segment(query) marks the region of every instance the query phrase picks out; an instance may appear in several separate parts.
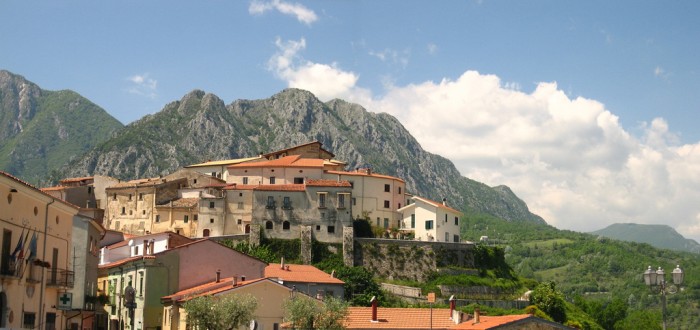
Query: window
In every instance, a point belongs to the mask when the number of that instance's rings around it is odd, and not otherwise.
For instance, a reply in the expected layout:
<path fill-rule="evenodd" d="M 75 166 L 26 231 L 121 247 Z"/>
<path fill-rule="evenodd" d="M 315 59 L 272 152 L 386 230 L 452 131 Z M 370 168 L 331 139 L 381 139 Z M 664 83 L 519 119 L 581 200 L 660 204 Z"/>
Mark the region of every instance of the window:
<path fill-rule="evenodd" d="M 326 206 L 326 197 L 327 193 L 323 192 L 325 193 L 319 193 L 318 206 L 320 208 L 325 208 Z"/>
<path fill-rule="evenodd" d="M 384 191 L 386 192 L 390 192 L 390 186 L 389 184 L 385 184 L 384 187 Z"/>
<path fill-rule="evenodd" d="M 425 223 L 425 229 L 428 230 L 433 229 L 433 220 L 426 220 Z"/>
<path fill-rule="evenodd" d="M 244 206 L 243 202 L 238 202 L 237 204 L 237 208 L 239 209 L 243 209 L 244 207 Z"/>
<path fill-rule="evenodd" d="M 266 208 L 269 209 L 273 209 L 275 206 L 274 196 L 267 196 L 267 201 Z"/>
<path fill-rule="evenodd" d="M 397 209 L 400 209 L 402 205 L 400 204 L 402 203 L 398 203 L 398 205 Z"/>
<path fill-rule="evenodd" d="M 460 240 L 460 236 L 458 235 L 454 235 L 453 237 L 453 241 L 455 242 L 459 242 Z"/>
<path fill-rule="evenodd" d="M 376 220 L 376 226 L 379 227 L 380 225 L 380 217 L 377 217 Z"/>
<path fill-rule="evenodd" d="M 293 183 L 296 184 L 303 184 L 304 182 L 304 178 L 302 177 L 295 177 Z"/>
<path fill-rule="evenodd" d="M 445 232 L 445 242 L 449 242 L 449 238 L 450 236 L 448 232 Z"/>
<path fill-rule="evenodd" d="M 237 219 L 237 224 L 240 225 L 242 224 L 242 219 Z"/>
<path fill-rule="evenodd" d="M 115 221 L 115 230 L 120 230 L 120 221 Z"/>
<path fill-rule="evenodd" d="M 160 222 L 160 215 L 156 215 L 155 217 L 155 221 L 156 223 Z"/>
<path fill-rule="evenodd" d="M 455 226 L 459 226 L 459 219 L 460 218 L 456 217 L 454 219 L 454 224 Z"/>
<path fill-rule="evenodd" d="M 284 221 L 283 224 L 283 230 L 290 230 L 290 222 L 288 221 Z"/>
<path fill-rule="evenodd" d="M 397 193 L 400 194 L 402 193 L 402 188 L 400 187 L 398 187 L 398 189 Z"/>
<path fill-rule="evenodd" d="M 210 223 L 213 224 L 214 222 L 214 218 L 210 218 Z"/>
<path fill-rule="evenodd" d="M 93 193 L 92 192 L 92 187 L 88 187 L 87 192 L 89 194 Z"/>
<path fill-rule="evenodd" d="M 36 313 L 24 312 L 23 319 L 23 326 L 21 327 L 28 329 L 35 329 Z"/>
<path fill-rule="evenodd" d="M 134 247 L 134 256 L 135 256 L 139 254 L 139 246 L 137 245 L 135 246 Z"/>
<path fill-rule="evenodd" d="M 386 200 L 384 202 L 384 208 L 390 208 L 390 201 Z"/>
<path fill-rule="evenodd" d="M 143 193 L 139 193 L 139 200 L 142 201 L 143 201 Z"/>
<path fill-rule="evenodd" d="M 193 220 L 196 221 L 198 220 L 198 214 L 194 214 L 193 216 Z"/>
<path fill-rule="evenodd" d="M 352 199 L 352 205 L 355 206 L 356 204 L 356 199 L 354 196 Z"/>
<path fill-rule="evenodd" d="M 345 194 L 338 194 L 337 199 L 338 197 L 338 204 L 337 208 L 345 208 Z"/>
<path fill-rule="evenodd" d="M 142 215 L 145 215 L 146 214 L 146 210 L 142 210 Z"/>
<path fill-rule="evenodd" d="M 129 215 L 133 215 L 133 210 L 130 210 L 129 213 Z"/>
<path fill-rule="evenodd" d="M 276 180 L 277 179 L 273 176 L 272 175 L 269 179 L 269 183 L 271 184 L 275 184 Z"/>
<path fill-rule="evenodd" d="M 209 204 L 209 208 L 215 208 L 215 203 L 214 201 L 210 201 Z"/>
<path fill-rule="evenodd" d="M 209 237 L 210 235 L 210 230 L 208 229 L 204 229 L 203 232 L 203 237 Z"/>
<path fill-rule="evenodd" d="M 444 219 L 445 221 L 443 222 L 447 223 L 448 221 L 448 216 L 449 215 L 445 214 Z"/>
<path fill-rule="evenodd" d="M 292 208 L 291 204 L 291 200 L 290 197 L 286 196 L 283 199 L 283 209 L 290 209 Z"/>
<path fill-rule="evenodd" d="M 320 225 L 316 225 L 316 231 L 320 231 Z"/>
<path fill-rule="evenodd" d="M 129 194 L 129 201 L 133 200 L 132 199 L 132 194 Z"/>
<path fill-rule="evenodd" d="M 267 221 L 265 225 L 266 230 L 267 229 L 271 229 L 269 230 L 273 229 L 273 225 L 272 221 Z"/>
<path fill-rule="evenodd" d="M 243 180 L 243 184 L 248 184 L 248 177 L 243 177 L 242 182 Z"/>
<path fill-rule="evenodd" d="M 409 228 L 415 228 L 415 214 L 411 214 L 411 227 Z"/>
<path fill-rule="evenodd" d="M 197 184 L 197 179 L 193 179 L 193 184 Z M 215 177 L 217 176 L 215 175 L 211 175 Z M 216 174 L 216 172 L 213 173 Z"/>
<path fill-rule="evenodd" d="M 143 290 L 144 276 L 144 272 L 139 272 L 139 296 L 143 296 L 144 292 Z"/>
<path fill-rule="evenodd" d="M 389 220 L 388 218 L 384 218 L 384 228 L 387 229 L 389 228 Z"/>
<path fill-rule="evenodd" d="M 117 195 L 115 192 L 113 195 L 113 200 L 117 200 Z"/>
<path fill-rule="evenodd" d="M 188 223 L 189 219 L 189 216 L 188 215 L 184 215 L 184 223 Z"/>
<path fill-rule="evenodd" d="M 330 233 L 334 233 L 335 231 L 335 226 L 328 226 L 327 228 L 327 232 Z"/>
<path fill-rule="evenodd" d="M 12 230 L 3 229 L 3 237 L 2 244 L 0 274 L 15 274 L 15 268 L 10 265 L 11 242 L 12 236 Z M 21 235 L 20 233 L 20 239 L 22 239 Z"/>
<path fill-rule="evenodd" d="M 124 215 L 126 214 L 125 207 L 122 207 L 121 210 L 121 214 Z"/>
<path fill-rule="evenodd" d="M 243 195 L 243 194 L 241 191 L 239 194 L 239 197 L 242 197 Z"/>

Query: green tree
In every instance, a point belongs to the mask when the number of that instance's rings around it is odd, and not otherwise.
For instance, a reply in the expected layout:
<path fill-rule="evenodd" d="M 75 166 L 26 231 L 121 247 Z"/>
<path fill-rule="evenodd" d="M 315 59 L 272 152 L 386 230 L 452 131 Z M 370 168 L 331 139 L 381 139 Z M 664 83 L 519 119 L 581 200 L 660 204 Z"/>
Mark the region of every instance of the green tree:
<path fill-rule="evenodd" d="M 348 312 L 348 304 L 338 299 L 331 297 L 326 298 L 322 303 L 306 296 L 296 295 L 284 302 L 285 318 L 291 325 L 292 329 L 316 329 L 339 330 L 345 329 L 343 322 Z"/>
<path fill-rule="evenodd" d="M 251 295 L 235 295 L 231 294 L 224 296 L 204 296 L 195 298 L 186 302 L 183 306 L 187 314 L 188 323 L 192 326 L 196 327 L 200 330 L 227 330 L 236 329 L 250 322 L 253 318 L 253 314 L 257 306 L 257 299 Z"/>
<path fill-rule="evenodd" d="M 661 315 L 657 313 L 653 313 L 645 310 L 636 310 L 629 313 L 626 318 L 615 323 L 614 329 L 617 330 L 637 329 L 654 330 L 658 330 L 662 329 L 662 320 Z"/>
<path fill-rule="evenodd" d="M 530 303 L 534 304 L 552 318 L 556 322 L 564 323 L 567 319 L 565 301 L 561 292 L 556 291 L 556 287 L 554 282 L 547 282 L 539 285 L 535 288 L 530 296 Z"/>

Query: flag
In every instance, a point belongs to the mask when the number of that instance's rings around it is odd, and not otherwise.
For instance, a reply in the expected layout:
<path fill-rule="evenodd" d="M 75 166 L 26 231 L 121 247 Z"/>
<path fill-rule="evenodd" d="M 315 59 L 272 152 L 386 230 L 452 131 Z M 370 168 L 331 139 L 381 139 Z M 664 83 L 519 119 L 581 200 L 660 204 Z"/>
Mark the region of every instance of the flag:
<path fill-rule="evenodd" d="M 32 235 L 31 242 L 30 240 L 28 251 L 29 255 L 27 257 L 27 262 L 31 261 L 37 257 L 37 242 L 38 238 L 36 234 L 36 230 Z"/>
<path fill-rule="evenodd" d="M 13 260 L 20 259 L 22 258 L 22 254 L 24 247 L 23 243 L 23 239 L 25 232 L 24 227 L 23 230 L 19 237 L 19 240 L 16 247 L 11 255 L 11 259 Z"/>

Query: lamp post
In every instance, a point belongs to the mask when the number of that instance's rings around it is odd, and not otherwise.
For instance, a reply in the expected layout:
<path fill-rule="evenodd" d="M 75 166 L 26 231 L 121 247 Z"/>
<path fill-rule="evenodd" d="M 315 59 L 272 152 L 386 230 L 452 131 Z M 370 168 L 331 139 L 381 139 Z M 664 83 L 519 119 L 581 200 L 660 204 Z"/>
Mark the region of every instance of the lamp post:
<path fill-rule="evenodd" d="M 667 290 L 671 293 L 675 293 L 677 289 L 676 286 L 680 286 L 682 284 L 684 276 L 682 269 L 678 265 L 672 272 L 673 285 L 667 287 L 664 270 L 660 267 L 655 271 L 651 269 L 651 265 L 643 274 L 645 284 L 653 290 L 658 287 L 662 296 L 662 307 L 663 329 L 666 330 L 666 294 Z"/>

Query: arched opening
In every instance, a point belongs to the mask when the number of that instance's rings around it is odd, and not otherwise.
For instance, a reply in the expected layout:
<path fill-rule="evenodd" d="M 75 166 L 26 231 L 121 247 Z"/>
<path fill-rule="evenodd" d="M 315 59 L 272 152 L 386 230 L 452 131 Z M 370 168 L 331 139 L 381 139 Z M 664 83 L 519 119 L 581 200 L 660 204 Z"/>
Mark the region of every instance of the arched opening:
<path fill-rule="evenodd" d="M 244 232 L 247 234 L 251 233 L 250 232 L 250 224 L 246 224 L 245 227 Z"/>
<path fill-rule="evenodd" d="M 210 230 L 208 229 L 204 229 L 203 232 L 203 237 L 209 237 L 210 235 Z"/>
<path fill-rule="evenodd" d="M 265 225 L 265 229 L 269 229 L 269 230 L 273 229 L 273 225 L 272 221 L 267 221 Z"/>
<path fill-rule="evenodd" d="M 288 221 L 284 221 L 283 224 L 283 230 L 290 230 L 290 222 Z"/>

